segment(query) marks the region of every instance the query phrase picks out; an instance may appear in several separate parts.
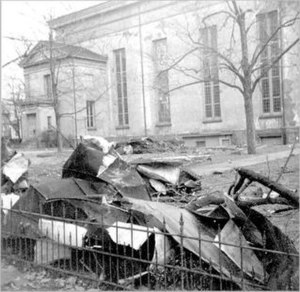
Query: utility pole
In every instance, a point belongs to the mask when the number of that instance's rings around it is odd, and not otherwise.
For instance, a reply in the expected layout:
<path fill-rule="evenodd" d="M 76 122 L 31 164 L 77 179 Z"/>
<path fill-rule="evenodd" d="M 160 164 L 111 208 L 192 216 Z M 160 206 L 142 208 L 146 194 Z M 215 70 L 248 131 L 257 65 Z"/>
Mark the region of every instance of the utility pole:
<path fill-rule="evenodd" d="M 76 96 L 75 79 L 75 73 L 74 66 L 74 62 L 73 60 L 72 73 L 72 79 L 73 91 L 73 95 L 74 111 L 75 127 L 75 141 L 77 147 L 78 145 L 78 138 L 77 121 L 77 113 L 76 100 Z"/>
<path fill-rule="evenodd" d="M 144 124 L 144 132 L 146 137 L 147 135 L 147 129 L 146 112 L 145 95 L 144 76 L 144 68 L 143 51 L 142 38 L 141 19 L 141 9 L 140 9 L 142 2 L 140 2 L 139 7 L 139 33 L 140 51 L 141 69 L 142 87 L 143 106 Z"/>

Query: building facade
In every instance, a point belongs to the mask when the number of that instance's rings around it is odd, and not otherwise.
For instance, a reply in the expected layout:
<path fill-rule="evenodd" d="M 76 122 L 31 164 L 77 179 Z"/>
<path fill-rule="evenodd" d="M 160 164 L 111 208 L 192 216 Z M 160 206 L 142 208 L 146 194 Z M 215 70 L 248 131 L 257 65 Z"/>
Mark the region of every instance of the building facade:
<path fill-rule="evenodd" d="M 106 73 L 106 58 L 81 47 L 67 45 L 63 43 L 52 42 L 51 50 L 50 43 L 46 41 L 41 41 L 32 49 L 27 58 L 22 61 L 20 65 L 24 68 L 25 86 L 25 99 L 22 105 L 22 116 L 23 140 L 41 140 L 44 133 L 48 131 L 55 131 L 56 125 L 56 117 L 54 109 L 54 103 L 52 83 L 52 76 L 57 84 L 57 106 L 61 122 L 61 134 L 71 141 L 91 131 L 97 131 L 96 125 L 103 124 L 103 112 L 107 111 L 106 106 L 107 102 Z M 108 132 L 105 127 L 101 127 L 102 134 L 107 136 Z M 51 74 L 50 67 L 50 60 L 53 65 L 53 74 Z M 50 51 L 53 52 L 50 59 Z"/>
<path fill-rule="evenodd" d="M 136 136 L 182 136 L 189 146 L 213 146 L 245 143 L 246 116 L 243 96 L 239 89 L 242 87 L 238 76 L 242 71 L 242 56 L 241 35 L 233 15 L 233 6 L 228 5 L 223 1 L 109 1 L 53 20 L 49 23 L 55 31 L 57 41 L 86 48 L 101 55 L 107 56 L 106 69 L 107 98 L 102 106 L 106 109 L 95 129 L 87 129 L 87 133 L 109 137 L 113 139 Z M 249 62 L 255 60 L 253 68 L 253 80 L 262 75 L 253 93 L 254 120 L 258 139 L 265 143 L 281 143 L 285 140 L 290 143 L 299 130 L 299 115 L 300 73 L 299 42 L 295 42 L 300 36 L 299 21 L 293 20 L 300 9 L 298 1 L 238 1 L 237 4 L 248 13 L 245 24 L 247 29 L 247 42 Z M 269 64 L 288 48 L 287 53 L 268 71 L 262 73 L 263 64 Z M 233 68 L 238 74 L 232 74 Z M 276 29 L 283 25 L 284 29 Z"/>

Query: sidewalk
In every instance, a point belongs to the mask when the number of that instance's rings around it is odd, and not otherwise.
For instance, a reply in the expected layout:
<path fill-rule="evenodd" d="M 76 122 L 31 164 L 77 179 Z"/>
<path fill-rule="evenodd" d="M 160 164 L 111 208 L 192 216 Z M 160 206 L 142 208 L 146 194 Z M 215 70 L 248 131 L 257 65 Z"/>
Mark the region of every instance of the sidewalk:
<path fill-rule="evenodd" d="M 186 169 L 195 173 L 196 174 L 201 176 L 213 174 L 216 171 L 222 172 L 231 170 L 238 167 L 245 167 L 256 164 L 266 162 L 268 157 L 268 161 L 272 161 L 280 159 L 287 158 L 290 152 L 290 150 L 283 151 L 272 153 L 257 154 L 246 158 L 242 158 L 237 160 L 214 164 L 214 163 L 207 165 L 201 165 L 201 163 L 193 163 L 187 166 Z M 300 154 L 300 148 L 295 148 L 293 152 L 294 155 Z M 299 159 L 293 156 L 289 159 Z"/>

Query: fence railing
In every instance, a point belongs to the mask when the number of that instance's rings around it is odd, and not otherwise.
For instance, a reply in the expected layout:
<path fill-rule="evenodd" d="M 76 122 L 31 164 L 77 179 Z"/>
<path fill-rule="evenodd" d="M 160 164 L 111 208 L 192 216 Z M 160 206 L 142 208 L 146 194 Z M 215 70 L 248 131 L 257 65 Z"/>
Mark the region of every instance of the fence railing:
<path fill-rule="evenodd" d="M 111 218 L 113 223 L 108 225 L 104 223 L 110 214 L 104 214 L 92 221 L 88 221 L 84 214 L 77 208 L 71 212 L 65 205 L 59 212 L 52 203 L 46 211 L 40 204 L 40 213 L 35 213 L 9 207 L 2 206 L 1 210 L 2 218 L 2 256 L 60 272 L 92 280 L 102 290 L 120 289 L 131 290 L 138 288 L 157 290 L 245 290 L 249 288 L 259 290 L 269 290 L 268 284 L 269 276 L 275 268 L 272 260 L 276 257 L 286 262 L 299 258 L 298 254 L 267 249 L 263 239 L 263 247 L 244 245 L 241 234 L 238 241 L 233 244 L 225 241 L 221 236 L 221 228 L 218 226 L 218 237 L 213 240 L 203 239 L 201 230 L 193 237 L 184 236 L 184 227 L 189 222 L 183 222 L 182 217 L 179 223 L 180 229 L 180 234 L 169 234 L 164 221 L 160 229 L 153 227 L 142 226 L 132 219 L 128 222 L 119 222 L 117 218 Z M 212 260 L 203 246 L 208 243 L 218 248 L 217 262 Z M 260 260 L 262 266 L 256 266 L 254 258 L 252 269 L 248 251 Z M 224 261 L 224 249 L 233 256 Z M 292 289 L 291 274 L 287 279 L 287 287 Z M 197 254 L 189 249 L 190 245 L 197 246 Z"/>

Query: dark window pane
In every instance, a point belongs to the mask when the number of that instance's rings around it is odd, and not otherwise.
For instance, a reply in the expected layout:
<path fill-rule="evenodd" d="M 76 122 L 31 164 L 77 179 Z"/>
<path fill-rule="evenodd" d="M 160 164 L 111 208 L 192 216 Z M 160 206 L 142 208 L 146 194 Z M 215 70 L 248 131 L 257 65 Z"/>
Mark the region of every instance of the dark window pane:
<path fill-rule="evenodd" d="M 128 125 L 129 123 L 129 118 L 128 113 L 125 113 L 125 124 Z"/>
<path fill-rule="evenodd" d="M 211 94 L 211 87 L 210 82 L 205 82 L 205 102 L 206 104 L 210 104 L 212 103 Z"/>
<path fill-rule="evenodd" d="M 117 73 L 121 71 L 121 67 L 119 66 L 121 66 L 120 61 L 120 54 L 117 50 L 116 55 L 116 71 Z"/>
<path fill-rule="evenodd" d="M 263 112 L 265 113 L 269 113 L 270 111 L 270 100 L 268 99 L 263 99 Z"/>
<path fill-rule="evenodd" d="M 269 80 L 267 79 L 263 79 L 262 82 L 262 88 L 263 98 L 269 97 L 270 96 L 269 85 Z"/>
<path fill-rule="evenodd" d="M 276 77 L 272 79 L 273 94 L 273 98 L 274 97 L 280 96 L 280 79 L 277 77 Z"/>
<path fill-rule="evenodd" d="M 93 101 L 88 101 L 86 102 L 87 116 L 87 126 L 88 128 L 93 127 L 95 127 L 95 102 Z"/>
<path fill-rule="evenodd" d="M 273 101 L 273 111 L 276 112 L 280 112 L 281 110 L 281 99 L 279 98 L 274 98 Z"/>
<path fill-rule="evenodd" d="M 278 63 L 276 64 L 272 67 L 272 76 L 279 76 L 279 64 Z"/>
<path fill-rule="evenodd" d="M 211 118 L 212 116 L 212 106 L 210 105 L 206 105 L 205 109 L 206 107 L 206 111 L 204 112 L 206 112 L 206 116 L 207 118 Z"/>
<path fill-rule="evenodd" d="M 127 93 L 127 89 L 126 68 L 126 56 L 125 49 L 121 49 L 116 51 L 115 50 L 116 62 L 116 83 L 117 87 L 118 107 L 118 115 L 119 125 L 124 125 L 124 123 L 128 123 L 128 114 Z"/>
<path fill-rule="evenodd" d="M 126 72 L 126 63 L 125 50 L 120 51 L 122 52 L 122 71 L 125 72 Z"/>
<path fill-rule="evenodd" d="M 117 86 L 117 93 L 119 98 L 123 97 L 122 96 L 122 88 L 120 83 L 118 83 Z"/>
<path fill-rule="evenodd" d="M 123 114 L 121 113 L 120 112 L 118 116 L 119 120 L 119 125 L 123 125 Z"/>
<path fill-rule="evenodd" d="M 275 31 L 278 27 L 278 15 L 277 11 L 271 11 L 273 12 L 269 12 L 268 15 L 269 20 L 270 24 L 270 34 L 274 33 Z M 277 32 L 276 36 L 276 38 L 278 34 Z"/>
<path fill-rule="evenodd" d="M 214 113 L 215 117 L 221 117 L 221 109 L 220 104 L 215 104 L 214 107 Z"/>
<path fill-rule="evenodd" d="M 220 98 L 219 85 L 215 85 L 214 88 L 214 103 L 220 103 Z"/>

